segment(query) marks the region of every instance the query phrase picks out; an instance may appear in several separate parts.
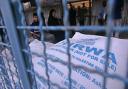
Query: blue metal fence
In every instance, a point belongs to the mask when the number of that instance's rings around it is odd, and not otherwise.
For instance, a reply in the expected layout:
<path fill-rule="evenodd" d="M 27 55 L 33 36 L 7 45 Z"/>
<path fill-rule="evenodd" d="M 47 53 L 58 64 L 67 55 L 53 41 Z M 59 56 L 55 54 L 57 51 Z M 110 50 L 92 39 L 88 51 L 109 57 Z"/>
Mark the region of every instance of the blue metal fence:
<path fill-rule="evenodd" d="M 36 0 L 38 19 L 39 17 L 39 26 L 27 26 L 25 22 L 25 18 L 24 13 L 22 6 L 22 4 L 20 0 L 0 0 L 0 8 L 3 18 L 5 26 L 0 26 L 0 28 L 5 29 L 7 33 L 8 39 L 10 41 L 6 42 L 8 43 L 0 42 L 0 89 L 38 89 L 35 77 L 36 73 L 34 71 L 32 60 L 32 54 L 30 51 L 28 38 L 27 33 L 26 31 L 32 29 L 32 28 L 37 29 L 41 32 L 41 40 L 44 47 L 43 53 L 45 60 L 45 66 L 46 70 L 45 73 L 47 77 L 47 81 L 46 79 L 43 79 L 47 82 L 48 88 L 49 89 L 51 89 L 51 85 L 57 86 L 58 88 L 59 89 L 65 89 L 63 88 L 62 88 L 58 85 L 53 83 L 50 80 L 48 72 L 48 62 L 47 64 L 48 59 L 46 53 L 46 47 L 44 37 L 44 31 L 48 29 L 51 30 L 61 30 L 65 31 L 65 38 L 67 41 L 67 48 L 68 62 L 66 63 L 61 61 L 49 59 L 52 61 L 61 63 L 63 65 L 67 66 L 68 70 L 68 76 L 69 84 L 68 89 L 72 89 L 72 80 L 71 82 L 72 67 L 75 68 L 82 69 L 86 71 L 91 73 L 95 73 L 100 75 L 103 76 L 103 82 L 104 84 L 103 89 L 105 89 L 106 85 L 107 78 L 114 78 L 123 82 L 128 85 L 128 79 L 122 77 L 118 75 L 108 74 L 107 71 L 108 71 L 107 66 L 108 65 L 104 66 L 104 72 L 101 72 L 87 68 L 82 66 L 78 66 L 71 64 L 71 59 L 69 49 L 70 49 L 69 32 L 72 29 L 76 31 L 101 31 L 105 29 L 106 29 L 107 34 L 106 53 L 107 57 L 106 58 L 107 64 L 108 62 L 108 58 L 111 40 L 111 32 L 114 31 L 120 31 L 120 32 L 124 31 L 128 31 L 128 27 L 126 26 L 123 27 L 119 26 L 113 27 L 111 15 L 112 17 L 112 8 L 114 1 L 115 0 L 108 0 L 108 4 L 109 6 L 108 10 L 109 12 L 107 24 L 106 26 L 70 26 L 68 20 L 68 15 L 67 0 L 62 0 L 63 10 L 64 15 L 63 16 L 63 20 L 64 26 L 43 26 L 43 23 L 41 15 L 41 7 L 40 0 Z M 13 56 L 12 60 L 8 60 L 6 53 L 2 54 L 3 49 L 9 49 L 11 54 L 13 55 Z M 10 68 L 13 63 L 14 69 Z M 16 77 L 17 81 L 15 79 Z M 12 63 L 11 65 L 9 64 Z"/>

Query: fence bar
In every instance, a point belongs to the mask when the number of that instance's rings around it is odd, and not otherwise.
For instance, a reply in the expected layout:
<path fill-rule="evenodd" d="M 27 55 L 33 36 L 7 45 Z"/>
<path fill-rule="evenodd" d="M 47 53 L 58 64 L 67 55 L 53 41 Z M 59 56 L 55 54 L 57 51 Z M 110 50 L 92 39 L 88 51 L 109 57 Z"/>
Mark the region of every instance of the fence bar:
<path fill-rule="evenodd" d="M 66 26 L 67 29 L 65 29 L 65 26 L 56 26 L 56 29 L 55 28 L 55 26 L 47 26 L 49 27 L 45 26 L 40 27 L 43 29 L 41 30 L 46 30 L 46 32 L 48 28 L 48 30 L 57 30 L 55 31 L 60 30 L 66 31 L 67 30 L 72 30 L 73 29 L 75 31 L 103 31 L 108 27 L 106 26 L 80 26 L 78 29 L 78 26 Z M 121 32 L 125 32 L 123 31 L 128 32 L 128 26 L 118 26 L 114 27 L 113 25 L 113 31 Z M 39 29 L 39 26 L 17 26 L 17 29 L 23 30 L 24 29 L 28 30 L 35 29 Z"/>
<path fill-rule="evenodd" d="M 24 29 L 22 30 L 18 30 L 19 38 L 21 41 L 22 49 L 24 49 L 28 50 L 30 54 L 24 53 L 24 59 L 27 69 L 31 70 L 31 72 L 28 72 L 29 79 L 31 86 L 32 89 L 37 89 L 36 78 L 35 79 L 34 67 L 32 61 L 32 56 L 30 51 L 28 37 L 29 39 L 28 34 L 29 31 L 28 31 Z M 15 0 L 14 5 L 12 5 L 16 7 L 13 7 L 17 9 L 15 9 L 15 13 L 17 16 L 16 15 L 17 19 L 16 17 L 17 22 L 16 20 L 18 26 L 19 25 L 20 25 L 25 27 L 26 25 L 25 16 L 23 6 L 21 2 L 21 0 Z"/>
<path fill-rule="evenodd" d="M 19 43 L 20 43 L 20 39 L 19 41 L 18 36 L 16 29 L 16 26 L 14 21 L 14 17 L 12 16 L 14 16 L 12 12 L 13 12 L 11 9 L 11 5 L 10 0 L 0 0 L 0 6 L 4 21 L 5 25 L 7 29 L 7 34 L 9 38 L 12 48 L 12 51 L 16 59 L 17 67 L 19 71 L 19 73 L 23 86 L 24 89 L 31 89 L 30 86 L 29 80 L 27 75 L 25 64 L 23 60 L 25 60 L 22 58 L 24 58 L 22 53 L 21 46 Z"/>
<path fill-rule="evenodd" d="M 109 53 L 111 41 L 111 36 L 113 29 L 112 15 L 113 8 L 114 2 L 114 0 L 108 0 L 108 15 L 107 26 L 106 31 L 107 35 L 106 33 L 107 37 L 106 46 L 106 62 L 105 66 L 104 67 L 104 72 L 107 73 L 108 73 L 108 66 L 106 64 L 110 64 L 109 63 Z M 103 89 L 106 89 L 107 85 L 106 87 L 107 82 L 107 78 L 103 76 Z"/>
<path fill-rule="evenodd" d="M 43 45 L 44 48 L 43 53 L 45 61 L 45 72 L 47 79 L 47 83 L 48 89 L 51 89 L 50 81 L 50 77 L 48 73 L 48 61 L 46 51 L 46 46 L 44 40 L 45 42 L 44 38 L 44 34 L 45 34 L 43 29 L 42 28 L 42 27 L 44 24 L 43 20 L 41 19 L 43 19 L 42 14 L 43 13 L 41 7 L 41 1 L 40 0 L 36 0 L 37 10 L 37 12 L 36 10 L 39 20 L 39 31 L 41 34 L 41 41 Z"/>
<path fill-rule="evenodd" d="M 69 36 L 70 32 L 68 28 L 66 27 L 69 26 L 69 19 L 68 21 L 69 17 L 69 12 L 67 6 L 67 0 L 62 0 L 63 10 L 64 15 L 63 16 L 63 21 L 64 25 L 65 29 L 64 27 L 65 33 L 65 38 L 67 42 L 67 48 L 66 52 L 67 50 L 68 62 L 68 66 L 67 64 L 68 72 L 68 81 L 69 79 L 68 89 L 72 89 L 72 85 L 71 76 L 72 72 L 71 67 L 71 60 L 70 49 L 70 45 Z M 71 34 L 72 34 L 72 33 L 71 32 Z"/>

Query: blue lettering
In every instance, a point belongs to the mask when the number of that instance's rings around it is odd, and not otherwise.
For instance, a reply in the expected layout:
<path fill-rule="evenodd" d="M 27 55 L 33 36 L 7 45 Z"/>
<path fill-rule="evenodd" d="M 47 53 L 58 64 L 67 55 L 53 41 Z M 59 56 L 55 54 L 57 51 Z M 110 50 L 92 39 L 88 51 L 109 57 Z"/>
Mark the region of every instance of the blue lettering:
<path fill-rule="evenodd" d="M 94 83 L 96 85 L 100 88 L 102 88 L 102 83 L 94 78 L 92 81 L 92 83 Z"/>
<path fill-rule="evenodd" d="M 116 63 L 116 59 L 114 53 L 110 53 L 110 51 L 108 57 L 115 65 Z M 106 55 L 105 55 L 103 56 L 102 57 L 102 58 L 106 59 Z"/>
<path fill-rule="evenodd" d="M 87 47 L 83 45 L 77 44 L 72 43 L 71 45 L 72 47 L 77 49 L 81 51 L 84 51 L 85 48 L 85 52 L 90 53 L 92 53 L 93 51 L 94 55 L 98 56 L 101 55 L 104 50 L 102 49 L 94 48 L 96 47 L 91 47 L 87 46 Z M 116 63 L 116 59 L 114 53 L 109 52 L 109 58 L 115 65 Z M 81 55 L 83 55 L 83 53 L 78 51 L 75 52 Z M 103 55 L 102 58 L 106 58 L 106 55 Z M 85 55 L 84 54 L 84 56 L 85 56 Z M 96 58 L 96 60 L 97 60 L 97 59 Z"/>
<path fill-rule="evenodd" d="M 92 47 L 94 48 L 86 47 L 86 52 L 91 53 L 89 52 L 94 52 L 94 54 L 98 56 L 99 55 L 104 51 L 101 49 L 97 50 L 99 49 Z"/>
<path fill-rule="evenodd" d="M 72 47 L 77 48 L 82 51 L 85 46 L 84 45 L 76 44 Z"/>

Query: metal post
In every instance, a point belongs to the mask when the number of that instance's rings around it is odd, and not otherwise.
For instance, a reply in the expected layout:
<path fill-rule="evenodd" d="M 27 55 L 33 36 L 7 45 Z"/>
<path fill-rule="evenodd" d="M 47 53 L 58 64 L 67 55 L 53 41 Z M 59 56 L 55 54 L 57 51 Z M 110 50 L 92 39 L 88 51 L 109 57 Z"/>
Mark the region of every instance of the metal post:
<path fill-rule="evenodd" d="M 23 54 L 21 49 L 21 45 L 19 44 L 20 40 L 18 39 L 18 35 L 16 29 L 16 25 L 14 21 L 14 16 L 12 12 L 13 12 L 11 8 L 11 5 L 10 0 L 0 0 L 0 7 L 3 17 L 5 25 L 7 30 L 7 34 L 9 38 L 11 45 L 13 54 L 14 54 L 16 60 L 18 71 L 19 69 L 19 75 L 21 79 L 23 86 L 24 89 L 31 89 L 30 86 L 29 80 L 27 75 L 25 63 L 23 57 L 24 59 Z"/>
<path fill-rule="evenodd" d="M 24 14 L 21 13 L 23 13 L 22 9 L 23 11 L 23 7 L 21 6 L 21 2 L 17 0 L 13 0 L 12 5 L 13 3 L 12 7 L 13 5 L 13 10 L 15 17 L 15 21 L 17 26 L 26 26 L 26 24 Z M 23 57 L 25 63 L 25 67 L 29 70 L 30 70 L 32 71 L 27 73 L 28 75 L 29 80 L 31 87 L 31 89 L 34 84 L 35 81 L 36 83 L 36 80 L 34 76 L 34 75 L 31 74 L 35 71 L 32 70 L 33 68 L 32 64 L 33 66 L 32 61 L 32 56 L 31 55 L 24 52 L 23 51 L 23 55 L 24 59 Z M 22 30 L 17 30 L 18 37 L 20 41 L 20 45 L 22 49 L 25 49 L 29 51 L 28 46 L 29 46 L 28 42 L 29 43 L 27 39 L 28 39 L 27 34 L 28 36 L 28 31 L 24 29 Z"/>

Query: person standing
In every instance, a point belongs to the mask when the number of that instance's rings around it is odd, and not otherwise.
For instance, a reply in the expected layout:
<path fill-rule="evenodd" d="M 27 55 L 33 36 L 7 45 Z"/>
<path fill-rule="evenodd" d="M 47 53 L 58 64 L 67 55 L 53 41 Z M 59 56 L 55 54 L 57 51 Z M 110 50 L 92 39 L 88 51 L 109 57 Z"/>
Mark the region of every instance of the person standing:
<path fill-rule="evenodd" d="M 72 26 L 76 26 L 76 14 L 77 14 L 76 10 L 72 4 L 70 3 L 69 16 L 69 25 Z M 70 33 L 70 37 L 72 37 L 75 33 L 76 32 L 72 30 L 68 33 Z"/>
<path fill-rule="evenodd" d="M 124 4 L 124 0 L 114 0 L 113 10 L 112 17 L 114 25 L 117 26 L 121 25 L 122 13 L 123 8 Z M 115 32 L 115 37 L 119 38 L 117 37 L 119 37 L 119 32 Z"/>
<path fill-rule="evenodd" d="M 41 40 L 41 35 L 39 31 L 39 29 L 31 29 L 30 36 L 31 36 L 35 39 Z M 38 18 L 37 13 L 34 13 L 33 16 L 33 21 L 31 25 L 29 26 L 39 26 L 39 22 Z"/>
<path fill-rule="evenodd" d="M 83 2 L 82 7 L 78 6 L 77 14 L 79 23 L 80 25 L 84 25 L 85 23 L 85 17 L 87 13 L 87 8 L 85 6 L 85 2 L 84 4 Z"/>
<path fill-rule="evenodd" d="M 55 26 L 59 25 L 59 20 L 56 15 L 56 10 L 55 9 L 51 9 L 49 13 L 48 21 L 48 25 L 51 26 Z"/>
<path fill-rule="evenodd" d="M 75 26 L 76 24 L 76 11 L 73 5 L 70 3 L 69 16 L 69 23 L 71 26 Z"/>
<path fill-rule="evenodd" d="M 104 0 L 102 3 L 100 10 L 99 8 L 98 19 L 98 25 L 101 26 L 105 25 L 107 20 L 107 2 Z M 96 34 L 101 36 L 105 36 L 105 30 L 101 31 L 96 33 Z"/>
<path fill-rule="evenodd" d="M 57 14 L 55 9 L 51 9 L 49 13 L 48 22 L 48 26 L 57 26 L 61 25 L 60 19 L 55 15 Z M 49 32 L 55 36 L 55 43 L 56 43 L 63 40 L 64 38 L 64 31 L 51 31 Z"/>
<path fill-rule="evenodd" d="M 30 36 L 31 36 L 36 39 L 41 40 L 41 31 L 40 33 L 39 29 L 31 29 Z M 33 13 L 33 21 L 31 25 L 29 26 L 39 26 L 39 20 L 37 14 L 38 13 Z M 41 13 L 42 20 L 43 22 L 43 26 L 46 26 L 45 21 L 44 15 L 42 11 Z"/>
<path fill-rule="evenodd" d="M 106 11 L 107 7 L 107 2 L 105 0 L 102 2 L 102 6 L 99 11 L 98 18 L 98 24 L 101 25 L 105 25 L 107 18 L 107 9 Z"/>

